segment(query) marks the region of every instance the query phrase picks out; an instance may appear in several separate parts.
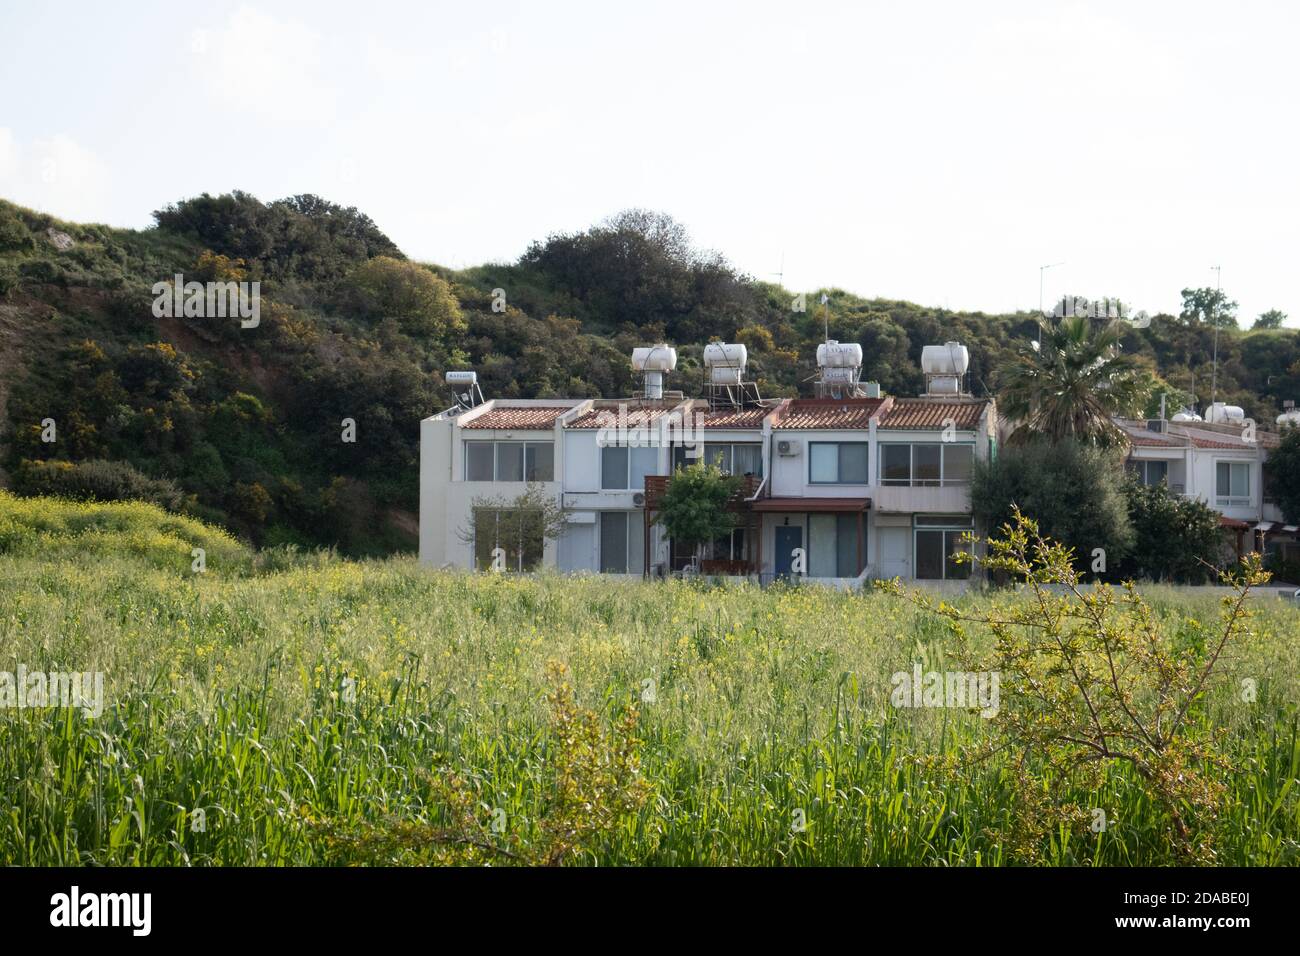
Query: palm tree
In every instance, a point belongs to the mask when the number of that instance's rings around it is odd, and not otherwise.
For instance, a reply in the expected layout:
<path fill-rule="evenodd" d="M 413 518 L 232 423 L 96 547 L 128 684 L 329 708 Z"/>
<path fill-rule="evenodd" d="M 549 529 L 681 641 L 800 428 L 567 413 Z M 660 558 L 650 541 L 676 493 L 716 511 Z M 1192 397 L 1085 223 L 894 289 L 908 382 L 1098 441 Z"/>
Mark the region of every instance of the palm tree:
<path fill-rule="evenodd" d="M 1045 327 L 1041 343 L 1020 349 L 1012 363 L 1004 369 L 998 400 L 1003 412 L 1018 425 L 1009 440 L 1018 445 L 1039 437 L 1055 442 L 1069 438 L 1106 447 L 1122 444 L 1126 438 L 1111 419 L 1142 400 L 1140 369 L 1132 357 L 1121 353 L 1120 342 L 1123 324 L 1114 321 L 1102 324 L 1083 316 L 1069 316 Z"/>

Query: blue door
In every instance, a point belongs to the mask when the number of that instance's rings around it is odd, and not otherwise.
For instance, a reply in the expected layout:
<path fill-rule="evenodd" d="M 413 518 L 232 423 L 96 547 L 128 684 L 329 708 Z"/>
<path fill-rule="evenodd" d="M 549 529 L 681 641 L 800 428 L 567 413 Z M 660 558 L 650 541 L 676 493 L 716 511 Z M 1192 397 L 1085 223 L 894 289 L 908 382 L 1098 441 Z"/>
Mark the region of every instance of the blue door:
<path fill-rule="evenodd" d="M 775 552 L 774 565 L 777 579 L 788 579 L 791 575 L 793 560 L 793 550 L 802 547 L 803 528 L 799 526 L 776 526 L 775 531 Z"/>

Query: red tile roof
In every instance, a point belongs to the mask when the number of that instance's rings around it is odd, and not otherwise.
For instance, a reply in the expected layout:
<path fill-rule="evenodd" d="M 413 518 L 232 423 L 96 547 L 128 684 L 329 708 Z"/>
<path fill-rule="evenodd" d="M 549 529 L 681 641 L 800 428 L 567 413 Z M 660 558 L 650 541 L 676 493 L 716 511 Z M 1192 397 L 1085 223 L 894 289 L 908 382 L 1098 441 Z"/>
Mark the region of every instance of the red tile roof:
<path fill-rule="evenodd" d="M 1185 438 L 1176 434 L 1154 432 L 1147 427 L 1145 422 L 1133 422 L 1122 420 L 1115 420 L 1115 422 L 1125 434 L 1131 444 L 1135 446 L 1154 447 L 1170 447 L 1179 448 L 1186 447 L 1187 442 Z"/>
<path fill-rule="evenodd" d="M 466 429 L 527 430 L 550 430 L 561 415 L 570 410 L 570 406 L 524 407 L 502 407 L 498 406 L 465 422 L 462 427 Z"/>
<path fill-rule="evenodd" d="M 1239 434 L 1235 434 L 1205 429 L 1182 427 L 1179 431 L 1188 438 L 1198 448 L 1253 451 L 1262 444 L 1269 448 L 1271 444 L 1265 441 L 1266 433 L 1257 432 L 1255 442 L 1246 442 Z"/>
<path fill-rule="evenodd" d="M 869 422 L 883 404 L 883 399 L 793 399 L 778 415 L 773 424 L 773 429 L 840 429 L 869 428 Z"/>
<path fill-rule="evenodd" d="M 624 423 L 628 428 L 650 424 L 673 411 L 673 408 L 658 406 L 646 408 L 627 408 L 621 415 L 619 408 L 604 407 L 590 410 L 569 423 L 566 427 L 577 429 L 597 429 L 609 427 L 617 427 Z"/>
<path fill-rule="evenodd" d="M 702 424 L 706 428 L 719 428 L 738 429 L 761 428 L 764 420 L 774 409 L 769 407 L 752 407 L 750 408 L 721 410 L 705 412 Z"/>
<path fill-rule="evenodd" d="M 1143 434 L 1125 429 L 1130 443 L 1135 446 L 1158 447 L 1169 447 L 1178 448 L 1185 447 L 1185 443 L 1175 438 L 1154 433 Z"/>
<path fill-rule="evenodd" d="M 1192 441 L 1195 446 L 1199 448 L 1233 450 L 1244 450 L 1250 447 L 1241 442 L 1224 441 L 1192 437 Z"/>
<path fill-rule="evenodd" d="M 1242 436 L 1244 430 L 1238 427 L 1200 423 L 1170 421 L 1166 426 L 1167 432 L 1161 433 L 1148 430 L 1145 421 L 1116 419 L 1116 424 L 1125 432 L 1131 444 L 1137 446 L 1186 448 L 1189 444 L 1198 448 L 1251 451 L 1259 447 L 1269 448 L 1276 447 L 1279 437 L 1273 432 L 1257 431 L 1254 442 L 1245 441 Z"/>
<path fill-rule="evenodd" d="M 902 429 L 919 430 L 944 429 L 951 422 L 954 428 L 961 430 L 971 430 L 976 428 L 987 404 L 984 400 L 966 401 L 939 401 L 920 399 L 896 399 L 892 405 L 881 417 L 879 427 L 886 429 Z"/>

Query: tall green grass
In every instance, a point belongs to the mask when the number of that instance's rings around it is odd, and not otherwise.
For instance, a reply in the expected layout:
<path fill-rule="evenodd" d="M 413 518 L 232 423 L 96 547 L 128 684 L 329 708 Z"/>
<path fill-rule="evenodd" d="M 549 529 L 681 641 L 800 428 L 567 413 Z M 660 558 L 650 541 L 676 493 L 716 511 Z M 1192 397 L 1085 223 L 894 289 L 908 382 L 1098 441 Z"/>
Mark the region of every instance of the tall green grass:
<path fill-rule="evenodd" d="M 654 788 L 650 799 L 577 859 L 598 864 L 861 864 L 998 865 L 1012 862 L 998 835 L 1023 803 L 1006 758 L 943 774 L 934 763 L 985 732 L 979 716 L 951 710 L 900 710 L 889 706 L 890 676 L 921 657 L 927 668 L 943 669 L 946 633 L 942 625 L 889 595 L 535 576 L 527 578 L 432 572 L 406 560 L 362 562 L 287 557 L 271 567 L 218 531 L 138 505 L 80 505 L 0 496 L 0 669 L 104 671 L 108 706 L 98 719 L 72 709 L 0 710 L 0 863 L 26 865 L 329 864 L 337 861 L 318 827 L 444 820 L 437 775 L 450 769 L 478 788 L 484 836 L 499 808 L 510 836 L 529 846 L 552 802 L 554 747 L 545 702 L 547 661 L 567 663 L 581 703 L 612 718 L 632 700 L 640 702 L 643 773 Z M 1299 611 L 1271 598 L 1256 603 L 1255 636 L 1232 655 L 1197 716 L 1221 729 L 1234 764 L 1225 810 L 1215 822 L 1220 863 L 1286 866 L 1300 862 Z M 1107 812 L 1106 831 L 1057 832 L 1043 854 L 1054 865 L 1116 865 L 1173 863 L 1162 820 L 1131 777 L 1116 770 L 1100 792 L 1074 796 Z M 1163 625 L 1187 641 L 1202 640 L 1217 619 L 1214 599 L 1164 590 L 1151 597 Z M 191 572 L 191 546 L 207 548 L 207 573 Z M 963 598 L 984 606 L 1018 599 L 1011 593 Z M 1242 700 L 1243 678 L 1258 684 L 1254 702 Z M 355 700 L 341 692 L 346 678 L 356 682 Z"/>

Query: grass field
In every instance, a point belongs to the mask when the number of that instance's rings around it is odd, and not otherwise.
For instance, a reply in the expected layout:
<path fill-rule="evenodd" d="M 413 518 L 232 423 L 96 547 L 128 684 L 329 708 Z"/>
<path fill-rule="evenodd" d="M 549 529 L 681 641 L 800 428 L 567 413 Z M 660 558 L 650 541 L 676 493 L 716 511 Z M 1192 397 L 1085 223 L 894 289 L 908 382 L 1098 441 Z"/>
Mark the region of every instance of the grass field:
<path fill-rule="evenodd" d="M 890 675 L 920 660 L 942 669 L 948 638 L 944 624 L 889 594 L 532 577 L 429 572 L 410 560 L 347 562 L 324 555 L 253 554 L 220 532 L 142 505 L 83 505 L 0 495 L 0 671 L 99 671 L 105 674 L 105 710 L 96 719 L 75 708 L 0 709 L 0 864 L 319 864 L 441 861 L 429 834 L 477 828 L 461 859 L 512 863 L 546 842 L 559 806 L 592 818 L 563 861 L 604 864 L 818 864 L 1002 865 L 1022 861 L 999 836 L 1030 805 L 1010 755 L 944 772 L 934 759 L 980 741 L 988 723 L 967 710 L 891 708 Z M 1225 728 L 1227 799 L 1213 822 L 1220 864 L 1293 865 L 1300 861 L 1300 710 L 1300 611 L 1271 599 L 1258 601 L 1253 636 L 1232 655 L 1199 705 L 1195 719 Z M 1171 864 L 1167 823 L 1129 772 L 1113 768 L 1100 789 L 1071 795 L 1106 812 L 1106 829 L 1056 827 L 1040 846 L 1040 862 L 1067 865 Z M 1153 588 L 1149 595 L 1162 626 L 1193 641 L 1214 625 L 1215 599 Z M 598 714 L 586 756 L 571 738 L 582 720 L 556 720 L 554 661 L 566 666 L 577 706 Z M 621 803 L 595 772 L 635 735 L 639 798 Z M 961 599 L 975 609 L 1021 600 L 1011 591 Z M 1257 681 L 1258 695 L 1248 703 L 1236 692 L 1244 676 Z M 634 701 L 640 714 L 634 733 L 619 729 Z M 191 571 L 194 546 L 205 550 L 207 571 Z"/>

